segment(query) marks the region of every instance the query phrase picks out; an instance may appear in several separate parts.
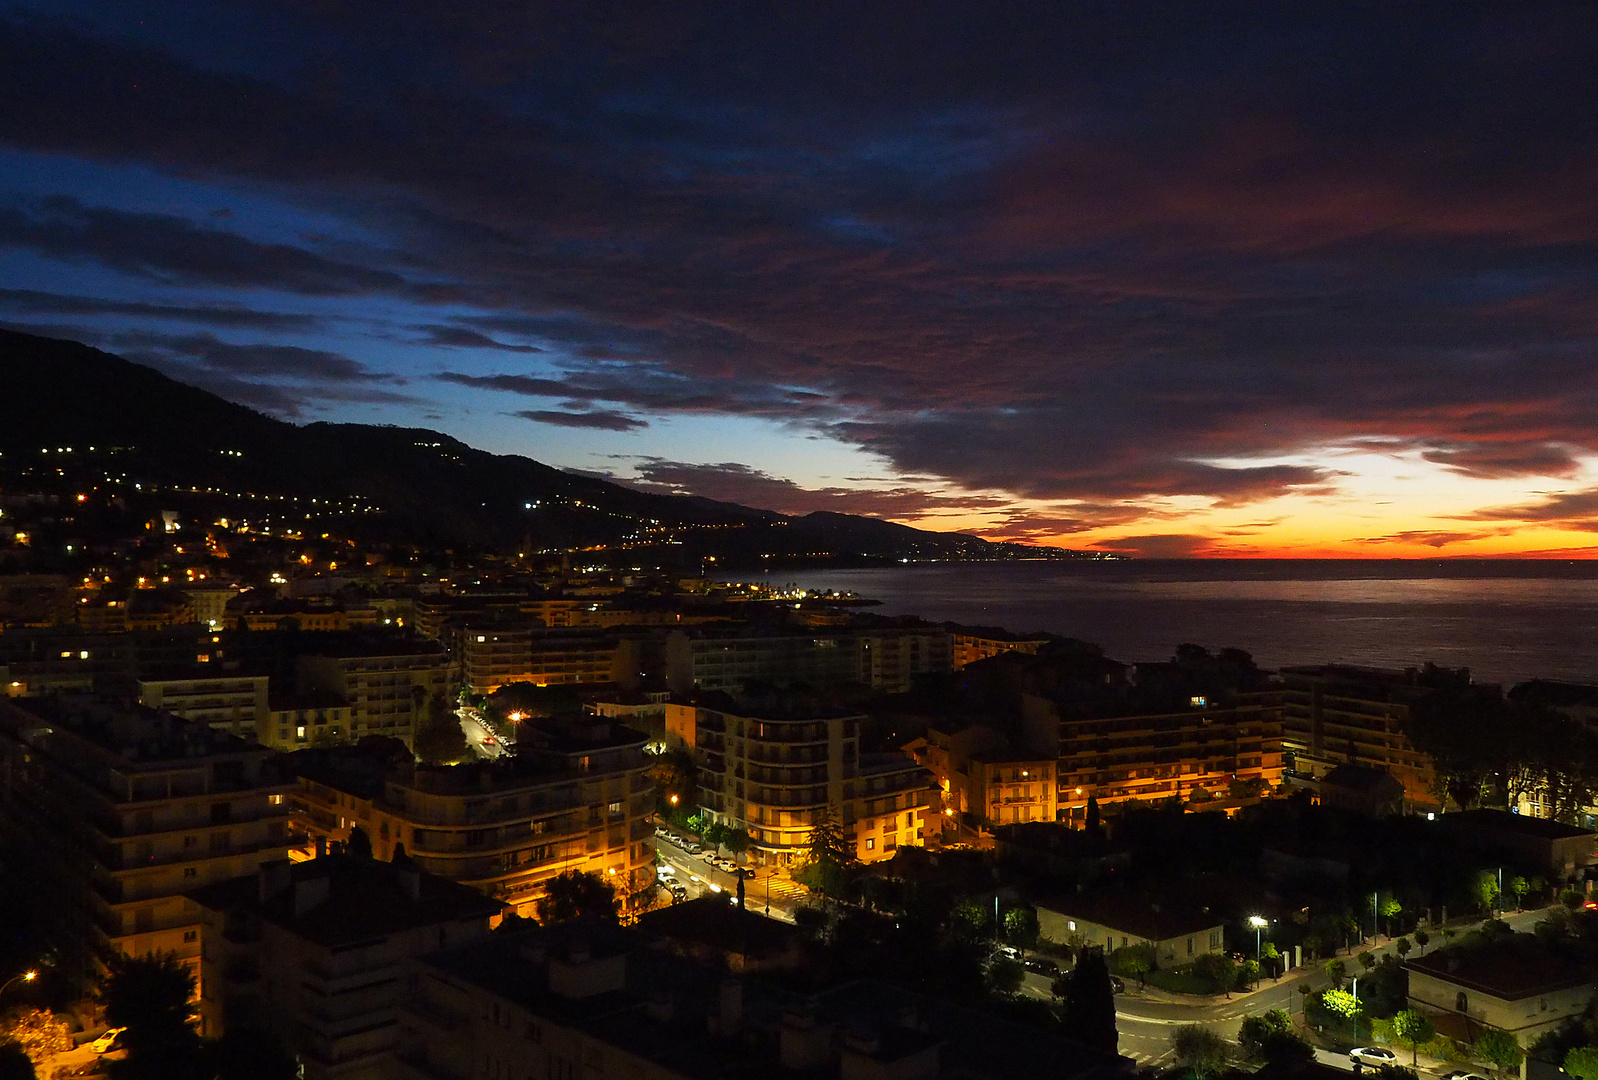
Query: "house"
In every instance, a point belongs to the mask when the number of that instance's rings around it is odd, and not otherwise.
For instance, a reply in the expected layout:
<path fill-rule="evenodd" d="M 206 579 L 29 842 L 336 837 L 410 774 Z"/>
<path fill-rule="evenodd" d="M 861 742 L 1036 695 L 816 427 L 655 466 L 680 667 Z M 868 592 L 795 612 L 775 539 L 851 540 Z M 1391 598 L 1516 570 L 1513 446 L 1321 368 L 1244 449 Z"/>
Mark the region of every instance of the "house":
<path fill-rule="evenodd" d="M 1595 989 L 1594 979 L 1573 957 L 1547 947 L 1533 935 L 1520 932 L 1478 945 L 1459 945 L 1408 961 L 1410 1006 L 1430 1014 L 1440 1030 L 1454 1038 L 1471 1039 L 1484 1027 L 1498 1028 L 1516 1036 L 1522 1046 L 1529 1046 L 1536 1038 L 1584 1010 Z"/>
<path fill-rule="evenodd" d="M 1202 955 L 1224 950 L 1224 921 L 1211 911 L 1166 901 L 1116 894 L 1101 894 L 1094 896 L 1075 896 L 1035 903 L 1041 935 L 1052 940 L 1102 948 L 1106 953 L 1136 945 L 1153 945 L 1157 962 L 1162 968 L 1184 965 Z"/>
<path fill-rule="evenodd" d="M 1322 804 L 1373 818 L 1381 818 L 1401 814 L 1404 808 L 1405 790 L 1403 783 L 1386 770 L 1352 764 L 1335 766 L 1320 778 L 1320 795 Z"/>
<path fill-rule="evenodd" d="M 1552 820 L 1492 809 L 1479 808 L 1440 816 L 1439 822 L 1465 845 L 1475 850 L 1543 867 L 1554 874 L 1569 878 L 1578 870 L 1598 863 L 1598 833 Z"/>

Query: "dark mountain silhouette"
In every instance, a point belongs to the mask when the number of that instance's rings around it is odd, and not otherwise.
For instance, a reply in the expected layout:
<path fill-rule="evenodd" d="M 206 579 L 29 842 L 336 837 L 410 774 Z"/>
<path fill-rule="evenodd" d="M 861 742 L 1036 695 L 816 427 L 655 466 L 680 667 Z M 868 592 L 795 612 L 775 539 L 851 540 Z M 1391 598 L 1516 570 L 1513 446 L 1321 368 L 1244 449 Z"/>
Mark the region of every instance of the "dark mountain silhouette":
<path fill-rule="evenodd" d="M 360 496 L 383 512 L 364 516 L 358 527 L 399 541 L 470 547 L 507 548 L 530 544 L 542 549 L 623 544 L 674 549 L 694 560 L 710 554 L 734 567 L 792 560 L 979 559 L 1068 556 L 1068 551 L 989 542 L 966 534 L 929 532 L 878 519 L 823 512 L 797 517 L 694 497 L 660 495 L 557 469 L 525 457 L 489 454 L 429 429 L 333 423 L 290 424 L 169 378 L 159 371 L 76 342 L 0 330 L 0 400 L 5 401 L 0 443 L 5 472 L 41 463 L 46 448 L 116 449 L 116 470 L 149 488 L 239 491 L 331 499 Z"/>

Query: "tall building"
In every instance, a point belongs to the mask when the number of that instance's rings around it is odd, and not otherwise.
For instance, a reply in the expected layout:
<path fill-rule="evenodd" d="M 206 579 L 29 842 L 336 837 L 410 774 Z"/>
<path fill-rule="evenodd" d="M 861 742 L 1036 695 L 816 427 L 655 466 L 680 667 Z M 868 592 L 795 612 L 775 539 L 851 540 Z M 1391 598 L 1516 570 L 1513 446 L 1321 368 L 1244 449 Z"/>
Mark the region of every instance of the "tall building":
<path fill-rule="evenodd" d="M 951 636 L 944 630 L 925 627 L 871 627 L 802 633 L 756 629 L 729 630 L 721 628 L 671 631 L 667 636 L 665 653 L 666 679 L 673 692 L 685 694 L 696 689 L 741 692 L 755 683 L 784 687 L 800 683 L 815 689 L 855 683 L 893 694 L 908 691 L 917 676 L 951 670 Z"/>
<path fill-rule="evenodd" d="M 492 624 L 467 626 L 461 636 L 466 683 L 477 693 L 491 693 L 506 684 L 522 682 L 538 685 L 611 684 L 624 688 L 636 685 L 640 674 L 637 643 L 631 639 L 585 629 L 536 629 L 523 626 Z"/>
<path fill-rule="evenodd" d="M 844 711 L 767 704 L 740 708 L 740 715 L 686 704 L 667 706 L 667 743 L 693 748 L 700 767 L 700 806 L 723 823 L 749 832 L 753 857 L 762 864 L 792 865 L 805 857 L 813 827 L 830 810 L 853 839 L 862 862 L 891 857 L 900 845 L 922 845 L 933 789 L 932 776 L 905 753 L 862 754 L 860 750 L 861 715 Z"/>
<path fill-rule="evenodd" d="M 1051 639 L 1044 635 L 1017 635 L 997 628 L 953 626 L 952 631 L 952 664 L 955 669 L 963 668 L 968 664 L 1009 652 L 1014 652 L 1026 655 L 1036 655 Z"/>
<path fill-rule="evenodd" d="M 269 676 L 262 674 L 245 674 L 208 669 L 217 666 L 208 663 L 142 673 L 137 685 L 139 702 L 152 708 L 163 709 L 183 718 L 203 722 L 216 729 L 253 741 L 260 741 L 268 719 Z"/>
<path fill-rule="evenodd" d="M 1226 797 L 1233 782 L 1273 788 L 1282 782 L 1282 708 L 1274 693 L 1239 695 L 1231 707 L 1217 708 L 1198 698 L 1187 711 L 1147 715 L 1073 715 L 1048 697 L 1026 694 L 1022 701 L 1024 741 L 1055 761 L 1058 814 L 1061 820 L 1085 821 L 1090 798 L 1102 804 L 1131 801 L 1200 800 Z"/>
<path fill-rule="evenodd" d="M 316 635 L 298 659 L 297 690 L 302 697 L 343 700 L 349 707 L 349 736 L 353 741 L 367 735 L 394 737 L 412 746 L 416 723 L 435 696 L 454 707 L 449 658 L 435 641 L 402 635 L 350 633 Z"/>
<path fill-rule="evenodd" d="M 201 1019 L 203 1034 L 215 1038 L 246 1028 L 267 1034 L 294 1058 L 303 1080 L 388 1080 L 397 1073 L 393 1054 L 400 1032 L 396 1010 L 405 994 L 405 962 L 413 958 L 485 942 L 502 905 L 476 890 L 422 873 L 414 865 L 347 856 L 325 856 L 299 863 L 264 864 L 255 875 L 207 885 L 189 894 L 203 927 Z"/>
<path fill-rule="evenodd" d="M 1328 665 L 1282 669 L 1283 745 L 1290 772 L 1310 786 L 1338 765 L 1349 764 L 1388 772 L 1403 785 L 1408 809 L 1439 809 L 1441 805 L 1436 767 L 1430 756 L 1414 748 L 1404 730 L 1414 708 L 1440 689 L 1432 681 L 1439 677 L 1455 684 L 1469 685 L 1468 672 L 1444 670 L 1427 675 L 1414 669 L 1402 671 Z"/>
<path fill-rule="evenodd" d="M 107 948 L 131 954 L 170 950 L 195 969 L 200 959 L 199 925 L 182 896 L 196 887 L 254 872 L 261 863 L 285 857 L 291 844 L 288 797 L 295 787 L 277 777 L 264 747 L 154 709 L 88 696 L 0 701 L 0 822 L 7 866 L 24 875 L 37 894 L 37 910 L 74 975 L 84 977 Z"/>
<path fill-rule="evenodd" d="M 642 734 L 595 716 L 523 730 L 516 756 L 489 762 L 437 767 L 406 765 L 376 771 L 358 751 L 313 754 L 295 766 L 301 777 L 295 800 L 299 820 L 310 834 L 344 842 L 358 826 L 368 837 L 378 858 L 390 858 L 401 848 L 422 870 L 478 888 L 531 916 L 549 878 L 574 869 L 597 874 L 612 882 L 623 901 L 653 884 L 653 789 L 647 777 Z"/>

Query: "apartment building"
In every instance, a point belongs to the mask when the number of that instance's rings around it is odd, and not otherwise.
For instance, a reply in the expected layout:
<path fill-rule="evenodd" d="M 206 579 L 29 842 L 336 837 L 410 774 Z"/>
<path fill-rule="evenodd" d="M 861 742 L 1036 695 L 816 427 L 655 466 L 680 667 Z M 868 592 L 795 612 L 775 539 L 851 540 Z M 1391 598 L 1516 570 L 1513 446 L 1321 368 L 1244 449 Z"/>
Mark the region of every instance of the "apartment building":
<path fill-rule="evenodd" d="M 830 808 L 853 839 L 862 862 L 891 857 L 900 846 L 923 844 L 933 789 L 932 775 L 903 753 L 871 754 L 860 751 L 861 714 L 796 705 L 765 704 L 743 709 L 741 715 L 696 706 L 670 705 L 666 717 L 668 744 L 691 747 L 700 765 L 700 807 L 718 820 L 750 833 L 752 857 L 761 864 L 792 865 L 804 858 L 813 826 Z"/>
<path fill-rule="evenodd" d="M 1016 748 L 1000 730 L 974 723 L 961 729 L 943 730 L 930 726 L 925 736 L 906 747 L 915 759 L 932 773 L 941 791 L 942 806 L 962 825 L 975 830 L 991 829 L 997 826 L 1036 821 L 1054 822 L 1057 818 L 1058 792 L 1054 776 L 1059 759 Z"/>
<path fill-rule="evenodd" d="M 489 892 L 524 915 L 532 915 L 550 877 L 576 870 L 597 874 L 612 882 L 626 907 L 630 897 L 653 884 L 653 797 L 640 733 L 595 716 L 523 729 L 516 756 L 489 762 L 437 767 L 406 765 L 375 771 L 355 754 L 328 754 L 295 766 L 301 777 L 294 801 L 299 822 L 311 835 L 344 842 L 357 827 L 367 835 L 378 858 L 390 858 L 401 849 L 424 871 Z"/>
<path fill-rule="evenodd" d="M 133 954 L 168 950 L 196 969 L 200 959 L 199 925 L 182 896 L 196 887 L 254 872 L 261 863 L 285 857 L 291 843 L 288 795 L 295 789 L 269 765 L 269 750 L 201 723 L 122 701 L 84 695 L 0 701 L 0 829 L 8 867 L 25 876 L 38 898 L 33 910 L 50 922 L 49 932 L 71 974 L 84 979 L 107 948 Z"/>
<path fill-rule="evenodd" d="M 804 1077 L 808 1080 L 1110 1080 L 1130 1073 L 1131 1059 L 1046 1034 L 1037 1029 L 868 978 L 806 991 L 773 980 L 729 978 L 725 964 L 702 964 L 621 934 L 581 933 L 569 925 L 544 928 L 412 962 L 409 996 L 400 1013 L 404 1044 L 398 1055 L 406 1080 L 473 1077 L 578 1080 L 719 1080 L 731 1077 Z"/>
<path fill-rule="evenodd" d="M 447 701 L 453 698 L 449 659 L 435 641 L 405 635 L 352 633 L 320 635 L 297 660 L 297 690 L 300 695 L 340 699 L 349 705 L 349 737 L 354 741 L 367 734 L 395 737 L 411 747 L 417 720 L 435 694 Z"/>
<path fill-rule="evenodd" d="M 997 628 L 952 626 L 951 631 L 952 666 L 956 669 L 963 668 L 968 664 L 1009 652 L 1014 652 L 1026 655 L 1035 655 L 1051 640 L 1045 635 L 1016 635 Z"/>
<path fill-rule="evenodd" d="M 640 677 L 638 641 L 585 629 L 547 629 L 498 624 L 466 626 L 461 638 L 465 680 L 474 692 L 488 694 L 510 683 L 531 683 L 537 685 L 607 684 L 626 688 L 635 685 Z"/>
<path fill-rule="evenodd" d="M 1323 666 L 1284 668 L 1279 674 L 1282 682 L 1283 746 L 1290 772 L 1311 782 L 1339 765 L 1348 764 L 1389 772 L 1404 786 L 1407 810 L 1438 810 L 1441 806 L 1436 767 L 1430 756 L 1416 749 L 1404 732 L 1413 708 L 1438 691 L 1414 669 L 1404 671 L 1327 665 Z M 1468 673 L 1444 671 L 1441 675 L 1468 683 Z"/>
<path fill-rule="evenodd" d="M 349 741 L 351 733 L 351 710 L 348 703 L 333 695 L 285 696 L 271 697 L 263 730 L 258 735 L 258 741 L 276 750 L 290 752 L 316 745 L 336 744 Z"/>
<path fill-rule="evenodd" d="M 1239 695 L 1231 707 L 1215 707 L 1197 702 L 1187 711 L 1150 715 L 1074 715 L 1050 698 L 1026 693 L 1022 698 L 1022 739 L 1055 761 L 1057 814 L 1061 820 L 1084 821 L 1090 798 L 1104 804 L 1133 801 L 1200 801 L 1226 797 L 1234 781 L 1276 788 L 1283 780 L 1282 707 L 1276 694 Z"/>
<path fill-rule="evenodd" d="M 395 863 L 338 855 L 297 863 L 277 862 L 264 865 L 256 874 L 202 887 L 189 895 L 203 926 L 201 1019 L 203 1034 L 216 1039 L 231 1030 L 250 1029 L 269 1035 L 295 1059 L 299 1076 L 307 1080 L 387 1080 L 396 1075 L 395 1050 L 399 1034 L 397 1010 L 405 991 L 406 961 L 426 954 L 483 943 L 502 905 L 476 890 L 426 874 L 407 861 Z"/>
<path fill-rule="evenodd" d="M 667 635 L 665 657 L 667 683 L 674 693 L 689 693 L 695 689 L 741 691 L 752 683 L 784 687 L 799 684 L 817 688 L 859 683 L 891 694 L 909 690 L 918 675 L 951 670 L 950 634 L 942 630 L 917 627 L 849 628 L 833 632 L 797 633 L 790 631 L 708 629 L 673 631 Z"/>
<path fill-rule="evenodd" d="M 183 718 L 203 722 L 216 729 L 249 740 L 259 740 L 268 720 L 269 676 L 262 674 L 247 674 L 208 670 L 212 664 L 145 672 L 137 681 L 139 704 L 158 709 L 163 709 Z"/>

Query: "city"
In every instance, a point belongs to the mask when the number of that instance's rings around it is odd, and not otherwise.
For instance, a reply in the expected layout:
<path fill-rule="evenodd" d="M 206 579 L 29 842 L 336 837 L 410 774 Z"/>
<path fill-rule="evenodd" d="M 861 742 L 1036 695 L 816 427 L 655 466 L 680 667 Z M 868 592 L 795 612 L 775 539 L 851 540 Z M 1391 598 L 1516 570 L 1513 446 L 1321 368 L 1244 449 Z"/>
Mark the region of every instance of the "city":
<path fill-rule="evenodd" d="M 6 0 L 0 22 L 0 1080 L 1598 1080 L 1598 22 L 1583 4 L 1173 4 L 1165 0 L 751 4 L 670 0 Z"/>

